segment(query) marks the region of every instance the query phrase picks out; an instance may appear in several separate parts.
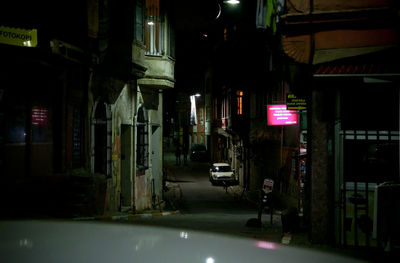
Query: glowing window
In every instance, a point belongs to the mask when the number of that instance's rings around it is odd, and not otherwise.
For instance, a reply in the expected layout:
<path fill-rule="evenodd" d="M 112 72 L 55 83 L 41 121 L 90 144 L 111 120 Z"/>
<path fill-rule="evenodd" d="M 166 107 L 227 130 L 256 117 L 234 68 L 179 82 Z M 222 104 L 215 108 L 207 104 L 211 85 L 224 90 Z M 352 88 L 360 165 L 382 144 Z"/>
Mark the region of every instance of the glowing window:
<path fill-rule="evenodd" d="M 146 0 L 145 6 L 146 12 L 145 36 L 146 54 L 151 55 L 161 55 L 162 43 L 163 43 L 161 21 L 159 0 Z"/>
<path fill-rule="evenodd" d="M 237 115 L 242 115 L 243 113 L 243 91 L 237 91 Z"/>

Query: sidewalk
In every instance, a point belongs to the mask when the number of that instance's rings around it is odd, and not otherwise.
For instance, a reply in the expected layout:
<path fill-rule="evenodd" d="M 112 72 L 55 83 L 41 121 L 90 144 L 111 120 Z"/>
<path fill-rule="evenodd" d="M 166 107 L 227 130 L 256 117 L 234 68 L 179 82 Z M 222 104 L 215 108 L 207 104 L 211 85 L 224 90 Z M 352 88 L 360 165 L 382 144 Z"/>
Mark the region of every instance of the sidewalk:
<path fill-rule="evenodd" d="M 76 217 L 72 219 L 78 221 L 91 220 L 132 220 L 140 218 L 145 218 L 165 216 L 175 215 L 179 215 L 181 214 L 179 210 L 177 210 L 177 204 L 182 197 L 182 192 L 178 183 L 175 183 L 176 180 L 175 175 L 176 170 L 175 165 L 175 157 L 173 153 L 170 153 L 164 156 L 165 174 L 164 173 L 165 186 L 163 196 L 163 204 L 161 209 L 156 209 L 139 212 L 134 214 L 128 211 L 126 212 L 116 212 L 102 215 L 92 216 L 86 216 Z"/>

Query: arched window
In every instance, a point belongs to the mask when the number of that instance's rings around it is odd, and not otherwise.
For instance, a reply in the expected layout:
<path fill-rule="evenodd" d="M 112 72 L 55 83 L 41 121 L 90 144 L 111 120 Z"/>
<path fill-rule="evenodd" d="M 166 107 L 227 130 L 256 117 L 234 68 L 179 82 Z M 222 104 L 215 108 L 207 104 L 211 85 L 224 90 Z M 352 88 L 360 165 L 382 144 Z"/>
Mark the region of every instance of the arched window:
<path fill-rule="evenodd" d="M 138 109 L 137 120 L 137 156 L 136 161 L 137 167 L 139 170 L 143 170 L 148 168 L 148 126 L 147 113 L 145 108 L 142 104 Z"/>

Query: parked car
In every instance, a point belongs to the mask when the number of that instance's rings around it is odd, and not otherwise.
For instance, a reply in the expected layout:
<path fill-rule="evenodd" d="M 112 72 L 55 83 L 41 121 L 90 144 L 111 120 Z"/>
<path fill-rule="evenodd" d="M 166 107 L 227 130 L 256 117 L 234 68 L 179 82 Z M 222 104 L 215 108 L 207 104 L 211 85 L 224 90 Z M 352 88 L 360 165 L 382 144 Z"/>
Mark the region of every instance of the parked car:
<path fill-rule="evenodd" d="M 238 184 L 238 180 L 236 179 L 235 172 L 228 163 L 214 163 L 209 171 L 209 179 L 212 185 L 236 185 Z"/>
<path fill-rule="evenodd" d="M 191 147 L 190 156 L 190 160 L 193 161 L 207 161 L 208 159 L 208 152 L 205 145 L 203 144 L 195 144 Z"/>
<path fill-rule="evenodd" d="M 307 262 L 363 262 L 356 259 L 297 247 L 288 246 L 262 240 L 243 238 L 197 231 L 151 226 L 95 222 L 35 220 L 0 221 L 0 262 L 17 262 L 21 263 L 34 262 L 44 263 L 57 262 L 61 263 L 68 262 L 102 263 L 119 262 L 134 262 L 151 263 L 155 262 L 174 263 L 192 262 L 197 263 L 217 263 L 226 262 L 235 263 L 250 262 L 254 263 L 263 262 L 294 262 L 298 263 Z"/>

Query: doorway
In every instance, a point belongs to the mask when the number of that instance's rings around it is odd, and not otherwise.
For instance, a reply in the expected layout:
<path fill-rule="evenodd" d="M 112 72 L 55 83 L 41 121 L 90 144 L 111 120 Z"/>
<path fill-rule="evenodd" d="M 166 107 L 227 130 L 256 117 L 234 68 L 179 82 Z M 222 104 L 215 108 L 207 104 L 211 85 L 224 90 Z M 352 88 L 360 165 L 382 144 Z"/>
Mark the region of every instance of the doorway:
<path fill-rule="evenodd" d="M 121 209 L 130 208 L 131 206 L 132 189 L 131 170 L 131 148 L 132 144 L 131 125 L 121 124 Z"/>

